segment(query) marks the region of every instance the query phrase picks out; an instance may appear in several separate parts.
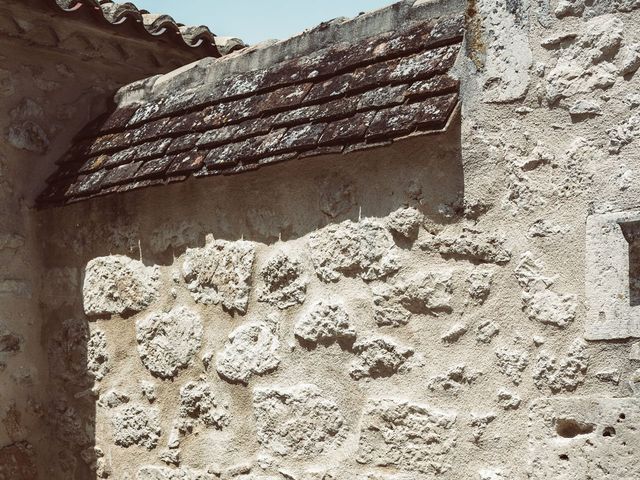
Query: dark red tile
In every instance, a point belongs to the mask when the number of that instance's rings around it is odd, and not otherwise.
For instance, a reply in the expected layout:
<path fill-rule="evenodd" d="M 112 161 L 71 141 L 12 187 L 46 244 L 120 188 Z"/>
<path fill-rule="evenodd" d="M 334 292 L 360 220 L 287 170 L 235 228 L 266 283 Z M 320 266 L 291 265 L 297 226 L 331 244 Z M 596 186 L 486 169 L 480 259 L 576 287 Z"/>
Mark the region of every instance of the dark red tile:
<path fill-rule="evenodd" d="M 393 70 L 389 74 L 387 79 L 391 82 L 402 82 L 413 81 L 426 78 L 438 74 L 444 73 L 453 66 L 457 55 L 460 49 L 459 45 L 441 47 L 404 58 L 399 61 Z"/>
<path fill-rule="evenodd" d="M 79 177 L 76 180 L 68 189 L 65 196 L 67 197 L 82 196 L 96 192 L 100 189 L 102 182 L 106 175 L 107 171 L 105 170 L 99 170 L 99 171 Z"/>
<path fill-rule="evenodd" d="M 449 116 L 457 101 L 457 94 L 449 94 L 444 96 L 428 98 L 423 101 L 406 105 L 402 105 L 379 111 L 369 128 L 366 135 L 367 139 L 375 139 L 383 137 L 391 138 L 408 134 L 419 128 L 424 131 L 430 129 L 437 130 L 443 128 L 448 120 Z"/>
<path fill-rule="evenodd" d="M 346 118 L 342 120 L 333 122 L 328 124 L 319 140 L 319 144 L 345 143 L 360 139 L 364 140 L 368 128 L 375 116 L 376 112 L 357 113 L 355 116 Z"/>
<path fill-rule="evenodd" d="M 168 155 L 169 154 L 186 151 L 190 150 L 194 148 L 201 137 L 201 134 L 189 134 L 173 139 L 167 150 Z"/>
<path fill-rule="evenodd" d="M 107 172 L 101 183 L 102 188 L 111 186 L 117 184 L 126 183 L 132 181 L 135 177 L 136 172 L 138 171 L 143 162 L 141 161 L 137 161 L 123 165 L 122 165 L 106 171 Z"/>
<path fill-rule="evenodd" d="M 265 95 L 264 97 L 257 106 L 258 110 L 263 113 L 269 113 L 294 108 L 302 102 L 309 92 L 313 85 L 312 83 L 306 83 L 286 87 L 273 91 Z"/>
<path fill-rule="evenodd" d="M 134 175 L 134 179 L 138 180 L 143 178 L 154 177 L 160 177 L 165 173 L 175 157 L 176 156 L 168 155 L 156 159 L 144 161 Z"/>
<path fill-rule="evenodd" d="M 459 81 L 445 74 L 446 75 L 439 75 L 426 80 L 422 80 L 414 83 L 409 87 L 407 88 L 406 93 L 407 98 L 421 98 L 441 95 L 444 93 L 450 93 L 457 92 L 459 88 Z"/>
<path fill-rule="evenodd" d="M 198 170 L 203 167 L 206 154 L 203 152 L 194 151 L 177 155 L 176 155 L 167 171 L 170 175 L 177 174 L 181 174 L 191 172 Z"/>
<path fill-rule="evenodd" d="M 398 85 L 394 86 L 389 85 L 382 87 L 362 93 L 359 97 L 358 110 L 367 110 L 393 106 L 404 103 L 405 99 L 405 93 L 408 87 L 407 85 Z"/>

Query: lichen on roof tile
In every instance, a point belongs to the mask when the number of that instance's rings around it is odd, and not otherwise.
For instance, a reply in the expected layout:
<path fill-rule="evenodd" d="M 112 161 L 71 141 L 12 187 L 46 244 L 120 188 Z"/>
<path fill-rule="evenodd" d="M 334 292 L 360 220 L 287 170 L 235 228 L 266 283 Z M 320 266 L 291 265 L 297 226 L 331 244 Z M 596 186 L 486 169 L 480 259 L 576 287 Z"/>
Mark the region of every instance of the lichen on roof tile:
<path fill-rule="evenodd" d="M 461 49 L 464 26 L 462 12 L 434 18 L 403 17 L 394 11 L 390 21 L 368 26 L 366 18 L 336 22 L 285 41 L 184 68 L 148 83 L 144 89 L 132 84 L 117 95 L 121 103 L 101 121 L 87 127 L 61 162 L 61 172 L 51 177 L 49 185 L 40 198 L 42 205 L 62 203 L 196 177 L 241 173 L 272 164 L 326 153 L 347 152 L 387 145 L 405 136 L 442 131 L 447 125 L 458 103 L 459 81 L 450 73 Z M 404 3 L 399 11 L 408 12 Z"/>

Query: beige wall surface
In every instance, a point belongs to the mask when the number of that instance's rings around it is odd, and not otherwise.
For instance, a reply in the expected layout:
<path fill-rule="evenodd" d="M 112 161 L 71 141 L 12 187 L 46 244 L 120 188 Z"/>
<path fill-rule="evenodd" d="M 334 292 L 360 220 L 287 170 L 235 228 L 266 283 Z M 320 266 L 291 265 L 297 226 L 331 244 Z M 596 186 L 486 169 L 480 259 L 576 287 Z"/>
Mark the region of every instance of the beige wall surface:
<path fill-rule="evenodd" d="M 469 2 L 465 50 L 456 67 L 462 82 L 462 111 L 445 134 L 409 138 L 388 147 L 285 163 L 235 176 L 197 179 L 37 212 L 8 201 L 7 232 L 25 239 L 6 243 L 7 284 L 1 322 L 17 338 L 18 352 L 4 352 L 0 404 L 0 446 L 28 440 L 36 447 L 47 438 L 50 458 L 39 464 L 41 478 L 144 480 L 235 479 L 239 480 L 604 479 L 639 479 L 640 340 L 635 338 L 638 312 L 625 285 L 638 280 L 620 224 L 636 220 L 640 202 L 637 73 L 640 62 L 639 3 L 632 1 L 477 1 Z M 6 144 L 7 182 L 29 185 L 26 155 Z M 10 57 L 5 68 L 13 71 L 29 57 Z M 39 123 L 50 137 L 55 120 Z M 11 423 L 13 402 L 22 420 Z"/>
<path fill-rule="evenodd" d="M 55 170 L 54 162 L 69 148 L 72 137 L 91 120 L 104 111 L 119 87 L 162 70 L 154 57 L 141 54 L 135 65 L 125 68 L 127 56 L 143 51 L 145 47 L 112 38 L 61 17 L 54 22 L 50 16 L 29 10 L 18 2 L 4 2 L 0 9 L 0 104 L 3 114 L 0 120 L 0 315 L 0 479 L 15 480 L 38 478 L 70 478 L 58 470 L 58 463 L 70 465 L 78 462 L 76 478 L 90 478 L 95 475 L 77 453 L 69 451 L 58 442 L 68 436 L 79 415 L 65 403 L 64 396 L 51 395 L 51 379 L 55 379 L 58 367 L 50 362 L 51 351 L 59 348 L 65 351 L 64 363 L 85 375 L 84 356 L 74 349 L 86 347 L 85 333 L 76 331 L 75 337 L 59 337 L 60 326 L 47 324 L 48 294 L 58 295 L 47 286 L 60 280 L 77 289 L 81 287 L 81 275 L 52 279 L 46 275 L 58 275 L 43 270 L 41 261 L 50 257 L 39 242 L 33 205 L 35 196 L 42 190 L 45 178 Z M 72 396 L 78 393 L 65 384 L 68 377 L 58 388 Z M 93 444 L 92 427 L 85 432 Z"/>

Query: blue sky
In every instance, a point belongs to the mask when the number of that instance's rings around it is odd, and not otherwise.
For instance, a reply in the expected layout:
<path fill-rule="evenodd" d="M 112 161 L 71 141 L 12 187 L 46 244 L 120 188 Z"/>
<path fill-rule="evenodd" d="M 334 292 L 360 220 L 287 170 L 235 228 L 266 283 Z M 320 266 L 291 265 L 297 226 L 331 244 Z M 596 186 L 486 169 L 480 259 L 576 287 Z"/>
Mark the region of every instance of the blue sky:
<path fill-rule="evenodd" d="M 186 24 L 205 24 L 216 34 L 223 36 L 236 36 L 251 44 L 268 39 L 283 39 L 322 22 L 340 16 L 352 17 L 363 11 L 370 11 L 394 3 L 398 0 L 220 0 L 133 0 L 134 5 L 154 13 L 169 13 L 176 21 Z"/>

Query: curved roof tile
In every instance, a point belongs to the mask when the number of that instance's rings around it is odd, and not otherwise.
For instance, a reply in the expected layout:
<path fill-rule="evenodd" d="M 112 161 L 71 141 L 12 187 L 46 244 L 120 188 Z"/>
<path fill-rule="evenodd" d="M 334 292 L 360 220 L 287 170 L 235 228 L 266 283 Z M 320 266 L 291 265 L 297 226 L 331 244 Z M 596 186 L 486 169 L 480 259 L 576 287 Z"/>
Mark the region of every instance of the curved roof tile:
<path fill-rule="evenodd" d="M 201 57 L 212 56 L 217 57 L 245 47 L 244 43 L 240 41 L 236 42 L 231 50 L 224 47 L 220 49 L 216 43 L 215 34 L 205 26 L 186 26 L 175 21 L 171 16 L 164 14 L 154 14 L 142 9 L 138 9 L 132 2 L 116 3 L 109 0 L 47 0 L 52 6 L 70 14 L 84 14 L 91 15 L 99 21 L 115 26 L 131 23 L 144 26 L 144 31 L 151 37 L 160 37 L 169 41 L 176 47 L 201 51 Z"/>

